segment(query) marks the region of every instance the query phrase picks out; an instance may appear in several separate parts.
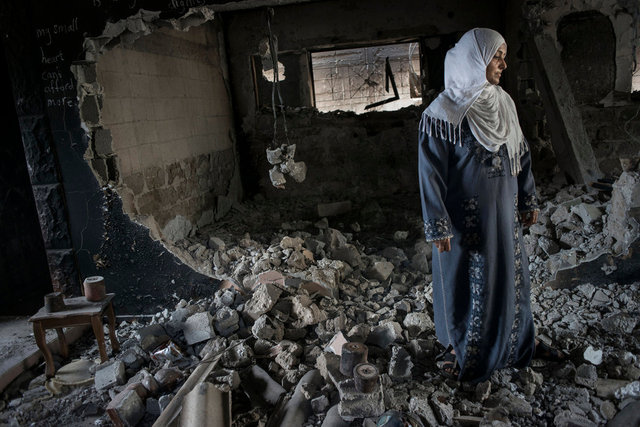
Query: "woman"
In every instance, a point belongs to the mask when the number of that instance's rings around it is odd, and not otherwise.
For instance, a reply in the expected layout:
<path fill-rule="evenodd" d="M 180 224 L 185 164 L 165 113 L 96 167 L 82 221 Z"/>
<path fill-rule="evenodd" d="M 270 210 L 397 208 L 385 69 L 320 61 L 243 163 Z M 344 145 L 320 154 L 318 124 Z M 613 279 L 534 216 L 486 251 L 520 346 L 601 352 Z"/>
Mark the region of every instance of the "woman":
<path fill-rule="evenodd" d="M 420 126 L 419 167 L 422 208 L 426 238 L 438 249 L 433 255 L 433 301 L 437 338 L 446 349 L 441 367 L 448 376 L 471 381 L 485 381 L 495 369 L 506 367 L 525 367 L 535 354 L 553 359 L 562 357 L 559 352 L 535 340 L 533 319 L 530 309 L 528 262 L 523 248 L 521 225 L 528 226 L 537 221 L 538 211 L 529 150 L 520 128 L 514 102 L 498 84 L 505 68 L 506 44 L 500 33 L 490 29 L 476 28 L 464 34 L 458 43 L 448 51 L 445 60 L 445 89 L 424 111 Z"/>

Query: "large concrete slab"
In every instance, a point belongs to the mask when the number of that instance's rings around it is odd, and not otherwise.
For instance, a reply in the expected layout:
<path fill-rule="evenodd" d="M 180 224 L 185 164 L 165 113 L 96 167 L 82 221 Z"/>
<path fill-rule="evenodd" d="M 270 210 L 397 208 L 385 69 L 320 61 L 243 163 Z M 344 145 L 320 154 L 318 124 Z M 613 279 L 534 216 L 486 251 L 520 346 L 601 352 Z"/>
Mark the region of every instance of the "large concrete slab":
<path fill-rule="evenodd" d="M 546 35 L 537 35 L 533 37 L 532 50 L 536 65 L 536 80 L 541 93 L 547 115 L 547 119 L 551 132 L 552 145 L 560 168 L 576 183 L 590 184 L 602 176 L 591 146 L 590 141 L 585 130 L 580 112 L 574 97 L 562 63 L 560 55 L 553 39 Z"/>

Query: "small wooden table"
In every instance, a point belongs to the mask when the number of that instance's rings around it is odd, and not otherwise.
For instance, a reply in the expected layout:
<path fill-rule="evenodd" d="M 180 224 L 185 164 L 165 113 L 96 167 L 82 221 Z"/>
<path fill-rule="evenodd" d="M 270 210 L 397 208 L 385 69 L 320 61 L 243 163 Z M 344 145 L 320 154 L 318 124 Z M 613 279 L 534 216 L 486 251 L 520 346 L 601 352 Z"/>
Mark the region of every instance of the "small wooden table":
<path fill-rule="evenodd" d="M 109 335 L 112 348 L 115 352 L 119 350 L 119 343 L 115 334 L 115 316 L 112 301 L 115 294 L 109 293 L 102 301 L 90 302 L 84 297 L 69 298 L 64 300 L 66 309 L 62 311 L 48 312 L 43 307 L 28 320 L 33 323 L 34 334 L 37 345 L 44 355 L 46 363 L 46 377 L 54 377 L 55 369 L 51 352 L 47 345 L 45 333 L 46 329 L 56 329 L 59 342 L 61 354 L 64 358 L 68 358 L 68 348 L 62 327 L 90 324 L 96 337 L 102 363 L 108 360 L 103 328 L 102 317 L 107 316 L 109 327 Z"/>

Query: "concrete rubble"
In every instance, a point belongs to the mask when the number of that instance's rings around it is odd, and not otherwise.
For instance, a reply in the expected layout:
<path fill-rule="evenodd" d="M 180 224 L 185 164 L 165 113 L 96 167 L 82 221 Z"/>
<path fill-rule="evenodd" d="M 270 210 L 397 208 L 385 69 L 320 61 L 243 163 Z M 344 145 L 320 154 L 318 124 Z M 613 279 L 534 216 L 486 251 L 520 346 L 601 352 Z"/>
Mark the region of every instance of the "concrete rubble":
<path fill-rule="evenodd" d="M 541 186 L 540 222 L 524 233 L 532 277 L 532 308 L 539 338 L 563 349 L 569 357 L 565 363 L 534 362 L 523 370 L 503 369 L 482 384 L 467 384 L 445 379 L 439 373 L 433 357 L 442 350 L 434 335 L 429 261 L 432 249 L 423 243 L 421 219 L 412 211 L 400 212 L 403 230 L 386 229 L 384 237 L 353 201 L 349 211 L 333 220 L 285 220 L 263 200 L 263 209 L 246 208 L 246 223 L 228 222 L 206 234 L 193 236 L 181 243 L 183 254 L 226 284 L 189 300 L 183 299 L 147 318 L 122 321 L 116 330 L 123 349 L 106 363 L 95 365 L 93 385 L 70 389 L 65 395 L 52 396 L 44 391 L 44 377 L 33 373 L 3 395 L 0 425 L 23 425 L 55 417 L 61 422 L 85 421 L 97 425 L 152 425 L 207 353 L 221 355 L 206 381 L 232 396 L 234 425 L 308 425 L 373 425 L 385 411 L 394 410 L 419 418 L 424 426 L 449 425 L 604 425 L 640 401 L 640 330 L 637 319 L 640 302 L 640 282 L 592 284 L 585 280 L 570 288 L 555 289 L 544 285 L 561 271 L 604 256 L 627 255 L 636 237 L 635 204 L 636 180 L 624 178 L 614 185 L 611 194 L 582 186 Z M 353 378 L 340 373 L 340 349 L 347 342 L 366 344 L 368 362 L 379 373 L 372 393 L 358 392 Z M 97 360 L 97 346 L 89 339 L 72 357 Z M 248 234 L 249 222 L 265 231 Z M 614 225 L 625 232 L 613 234 L 606 231 Z"/>

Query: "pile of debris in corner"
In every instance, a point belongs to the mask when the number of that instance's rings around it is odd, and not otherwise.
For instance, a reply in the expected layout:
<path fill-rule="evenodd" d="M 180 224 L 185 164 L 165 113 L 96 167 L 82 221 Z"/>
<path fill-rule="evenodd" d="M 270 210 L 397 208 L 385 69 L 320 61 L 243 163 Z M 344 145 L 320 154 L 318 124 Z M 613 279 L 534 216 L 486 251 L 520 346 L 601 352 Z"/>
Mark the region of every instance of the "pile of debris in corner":
<path fill-rule="evenodd" d="M 473 385 L 443 378 L 435 365 L 435 356 L 442 350 L 433 332 L 430 265 L 431 247 L 423 241 L 418 210 L 413 220 L 393 221 L 407 228 L 364 240 L 366 223 L 351 222 L 348 233 L 325 217 L 316 222 L 300 220 L 281 223 L 273 233 L 251 234 L 231 223 L 217 234 L 194 237 L 173 249 L 196 269 L 223 280 L 219 289 L 200 299 L 178 301 L 175 307 L 155 314 L 149 322 L 122 322 L 117 329 L 122 349 L 107 363 L 91 366 L 92 384 L 64 390 L 53 397 L 42 375 L 5 401 L 0 424 L 21 425 L 53 419 L 69 423 L 91 420 L 95 425 L 168 425 L 173 418 L 181 425 L 200 425 L 210 418 L 240 426 L 447 425 L 553 425 L 560 426 L 633 425 L 640 411 L 640 329 L 637 315 L 640 310 L 640 283 L 595 285 L 586 282 L 566 290 L 539 286 L 532 289 L 532 308 L 539 338 L 562 348 L 569 357 L 562 363 L 537 362 L 522 370 L 498 370 L 488 381 Z M 634 215 L 640 203 L 640 181 L 636 173 L 626 173 L 606 192 L 580 186 L 543 188 L 540 221 L 525 234 L 533 283 L 543 283 L 559 271 L 606 253 L 624 253 L 639 232 Z M 97 358 L 97 347 L 91 343 L 79 357 L 90 360 Z M 251 206 L 245 213 L 255 216 L 271 210 Z M 375 209 L 367 209 L 369 219 L 378 216 Z"/>

